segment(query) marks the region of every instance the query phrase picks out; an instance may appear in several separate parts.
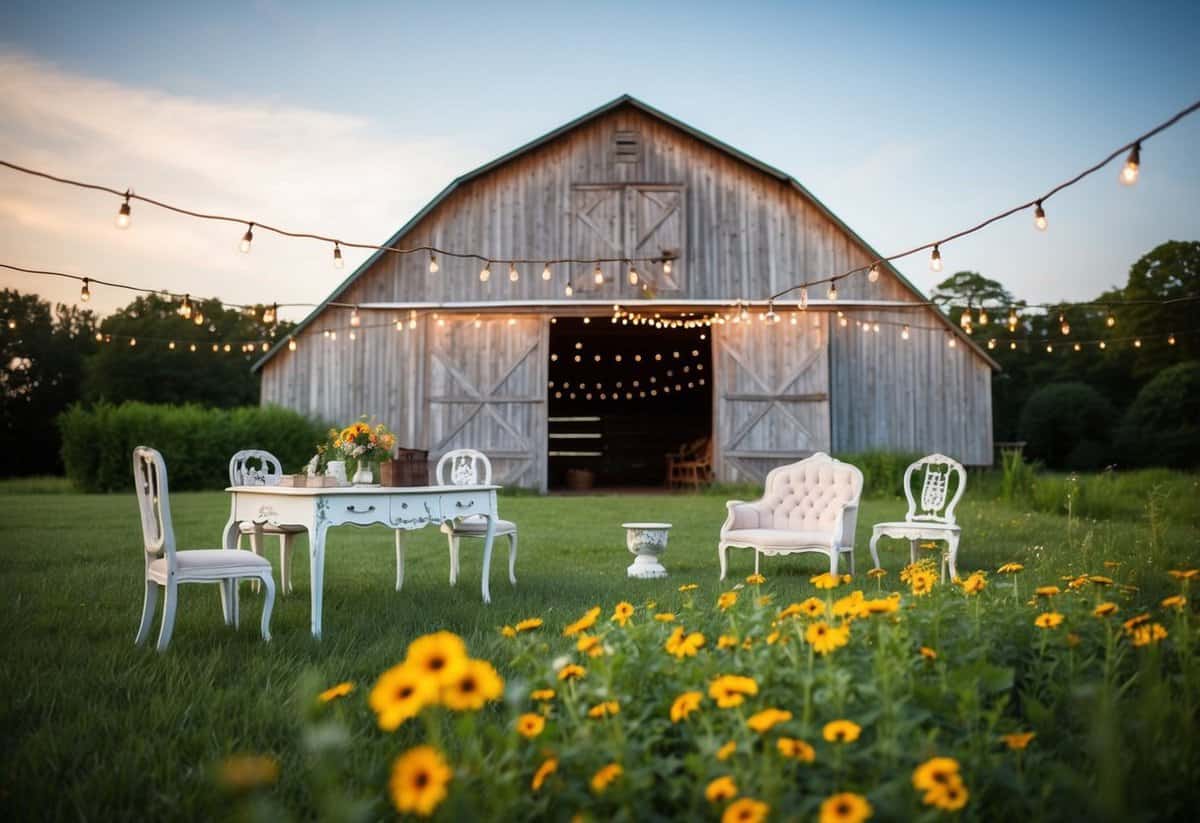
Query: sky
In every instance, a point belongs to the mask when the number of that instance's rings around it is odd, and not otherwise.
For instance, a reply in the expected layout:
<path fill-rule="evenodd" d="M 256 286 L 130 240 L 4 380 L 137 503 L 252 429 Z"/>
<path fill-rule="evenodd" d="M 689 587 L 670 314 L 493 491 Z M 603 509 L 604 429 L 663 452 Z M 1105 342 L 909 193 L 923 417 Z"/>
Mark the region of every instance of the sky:
<path fill-rule="evenodd" d="M 452 179 L 626 92 L 796 177 L 883 255 L 936 239 L 1044 192 L 1200 97 L 1200 3 L 859 3 L 331 3 L 327 2 L 63 3 L 9 0 L 0 6 L 0 159 L 137 192 L 180 205 L 358 241 L 382 243 Z M 332 267 L 329 246 L 257 233 L 251 255 L 236 253 L 241 228 L 196 221 L 136 204 L 128 232 L 112 227 L 119 200 L 0 170 L 0 261 L 245 302 L 321 301 L 345 275 Z M 1200 239 L 1200 112 L 1144 145 L 1140 181 L 1132 189 L 1117 184 L 1118 162 L 1046 203 L 1049 231 L 1036 232 L 1027 213 L 942 249 L 946 271 L 977 270 L 1030 302 L 1086 299 L 1125 281 L 1130 264 L 1162 241 Z M 79 284 L 0 272 L 0 286 L 37 292 L 54 301 L 78 302 Z M 923 254 L 897 264 L 927 294 L 938 279 Z M 97 287 L 90 305 L 104 314 L 129 301 L 130 294 Z M 347 271 L 366 257 L 347 251 Z"/>

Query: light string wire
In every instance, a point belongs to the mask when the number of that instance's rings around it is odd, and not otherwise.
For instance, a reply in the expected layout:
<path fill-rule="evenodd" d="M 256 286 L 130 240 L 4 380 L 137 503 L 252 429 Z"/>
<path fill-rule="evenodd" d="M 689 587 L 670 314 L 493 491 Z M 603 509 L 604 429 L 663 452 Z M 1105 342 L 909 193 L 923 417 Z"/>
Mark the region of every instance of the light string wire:
<path fill-rule="evenodd" d="M 796 284 L 772 295 L 771 300 L 777 300 L 797 290 L 827 283 L 832 285 L 845 278 L 858 273 L 868 271 L 875 266 L 907 257 L 928 249 L 937 250 L 943 245 L 979 231 L 996 222 L 1033 207 L 1040 208 L 1051 197 L 1098 171 L 1125 152 L 1140 148 L 1141 144 L 1200 109 L 1199 99 L 1168 119 L 1136 138 L 1114 150 L 1102 160 L 1053 187 L 1040 196 L 1005 210 L 982 221 L 971 227 L 892 255 L 877 259 L 863 266 L 858 266 L 831 276 Z"/>

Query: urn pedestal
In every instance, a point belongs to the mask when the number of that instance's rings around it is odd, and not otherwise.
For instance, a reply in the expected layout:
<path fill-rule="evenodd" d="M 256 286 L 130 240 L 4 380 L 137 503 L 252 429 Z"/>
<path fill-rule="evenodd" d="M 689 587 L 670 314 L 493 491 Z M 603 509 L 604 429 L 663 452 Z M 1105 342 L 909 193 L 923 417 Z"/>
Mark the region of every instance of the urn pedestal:
<path fill-rule="evenodd" d="M 672 524 L 657 522 L 631 522 L 622 524 L 627 531 L 627 549 L 636 556 L 634 562 L 627 569 L 627 577 L 645 579 L 667 577 L 667 571 L 660 561 L 660 557 L 665 551 Z"/>

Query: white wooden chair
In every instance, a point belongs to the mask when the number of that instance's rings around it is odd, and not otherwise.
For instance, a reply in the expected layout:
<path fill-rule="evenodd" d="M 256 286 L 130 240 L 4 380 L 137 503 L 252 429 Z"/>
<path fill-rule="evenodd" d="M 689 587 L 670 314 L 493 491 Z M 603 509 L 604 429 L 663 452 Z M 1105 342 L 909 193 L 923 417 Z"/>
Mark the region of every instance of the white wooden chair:
<path fill-rule="evenodd" d="M 436 466 L 435 474 L 438 485 L 486 485 L 492 482 L 492 469 L 489 460 L 483 453 L 473 449 L 456 449 L 448 452 L 441 457 Z M 448 537 L 450 558 L 450 585 L 456 585 L 459 571 L 459 546 L 461 538 L 485 539 L 487 527 L 487 518 L 481 515 L 470 515 L 460 520 L 442 524 L 441 531 Z M 497 518 L 493 537 L 507 536 L 509 545 L 508 564 L 510 582 L 516 585 L 515 564 L 518 536 L 517 527 L 513 522 Z"/>
<path fill-rule="evenodd" d="M 955 522 L 954 510 L 966 488 L 966 471 L 960 463 L 942 454 L 931 454 L 910 465 L 906 470 L 903 482 L 908 508 L 904 521 L 875 524 L 870 542 L 870 551 L 876 568 L 880 567 L 877 545 L 881 537 L 909 540 L 911 561 L 916 563 L 918 541 L 938 541 L 947 543 L 947 549 L 942 558 L 941 568 L 942 580 L 946 581 L 947 567 L 952 580 L 957 578 L 956 561 L 961 529 Z M 913 475 L 922 473 L 919 502 L 913 492 Z"/>
<path fill-rule="evenodd" d="M 282 472 L 280 461 L 270 452 L 262 450 L 242 450 L 235 453 L 229 462 L 229 482 L 231 486 L 277 485 Z M 280 593 L 285 595 L 293 590 L 291 557 L 293 542 L 296 535 L 304 531 L 304 527 L 292 526 L 274 526 L 243 521 L 239 526 L 238 544 L 240 549 L 241 535 L 249 535 L 251 550 L 257 555 L 263 555 L 262 534 L 279 536 L 280 564 Z"/>
<path fill-rule="evenodd" d="M 270 564 L 265 559 L 247 551 L 218 549 L 177 550 L 170 511 L 166 468 L 161 453 L 151 448 L 140 446 L 133 450 L 133 468 L 144 539 L 145 583 L 144 608 L 135 643 L 141 646 L 148 637 L 156 610 L 160 588 L 165 589 L 165 600 L 157 650 L 165 651 L 172 635 L 178 598 L 178 584 L 191 582 L 218 583 L 226 625 L 237 625 L 239 620 L 237 583 L 243 578 L 260 580 L 267 591 L 260 623 L 263 640 L 270 640 L 269 625 L 275 590 Z"/>
<path fill-rule="evenodd" d="M 763 497 L 755 502 L 727 501 L 728 516 L 721 530 L 718 550 L 722 580 L 726 577 L 728 547 L 751 548 L 755 550 L 755 572 L 758 574 L 760 557 L 806 552 L 818 552 L 828 555 L 831 574 L 837 575 L 839 554 L 849 553 L 851 573 L 854 569 L 853 549 L 858 507 L 864 479 L 857 468 L 819 452 L 804 460 L 775 468 L 767 475 Z"/>

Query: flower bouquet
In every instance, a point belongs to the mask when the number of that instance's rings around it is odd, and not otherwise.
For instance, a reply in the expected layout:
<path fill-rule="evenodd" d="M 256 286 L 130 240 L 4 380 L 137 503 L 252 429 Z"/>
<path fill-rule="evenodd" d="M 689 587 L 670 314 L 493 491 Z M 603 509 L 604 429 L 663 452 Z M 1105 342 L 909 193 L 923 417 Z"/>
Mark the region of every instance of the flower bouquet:
<path fill-rule="evenodd" d="M 327 455 L 337 455 L 355 468 L 351 483 L 357 485 L 372 485 L 375 481 L 374 466 L 380 462 L 389 459 L 396 444 L 396 437 L 382 424 L 371 426 L 364 415 L 361 419 L 341 430 L 331 429 L 329 433 L 330 442 L 325 451 Z"/>

